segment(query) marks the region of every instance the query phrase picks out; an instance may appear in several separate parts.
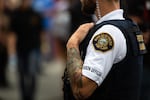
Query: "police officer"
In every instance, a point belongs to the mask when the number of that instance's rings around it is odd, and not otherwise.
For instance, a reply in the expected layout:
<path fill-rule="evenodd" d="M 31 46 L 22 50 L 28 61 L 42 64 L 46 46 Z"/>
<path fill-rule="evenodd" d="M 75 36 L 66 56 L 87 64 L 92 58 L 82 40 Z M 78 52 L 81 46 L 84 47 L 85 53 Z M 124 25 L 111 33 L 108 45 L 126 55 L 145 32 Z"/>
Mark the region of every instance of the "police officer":
<path fill-rule="evenodd" d="M 86 99 L 91 100 L 139 100 L 139 95 L 141 79 L 142 67 L 142 55 L 146 52 L 145 47 L 141 33 L 137 25 L 130 20 L 128 20 L 123 17 L 123 11 L 120 7 L 120 0 L 81 0 L 82 6 L 82 11 L 87 14 L 91 14 L 95 13 L 98 20 L 95 25 L 92 23 L 87 23 L 80 26 L 69 39 L 67 45 L 67 70 L 68 78 L 71 88 L 73 94 L 73 98 L 67 100 L 82 100 Z"/>

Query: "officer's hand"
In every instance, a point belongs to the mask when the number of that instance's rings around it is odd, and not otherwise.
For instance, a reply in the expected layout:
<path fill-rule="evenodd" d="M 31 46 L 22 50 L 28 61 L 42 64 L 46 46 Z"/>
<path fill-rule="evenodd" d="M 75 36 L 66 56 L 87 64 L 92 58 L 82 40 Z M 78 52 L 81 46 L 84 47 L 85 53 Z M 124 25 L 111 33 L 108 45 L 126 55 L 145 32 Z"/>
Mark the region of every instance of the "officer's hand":
<path fill-rule="evenodd" d="M 72 47 L 77 46 L 79 46 L 79 45 L 84 39 L 88 33 L 88 32 L 94 25 L 94 23 L 88 23 L 84 24 L 80 25 L 80 26 L 73 34 L 69 40 L 67 44 L 67 46 L 71 47 L 70 46 Z"/>

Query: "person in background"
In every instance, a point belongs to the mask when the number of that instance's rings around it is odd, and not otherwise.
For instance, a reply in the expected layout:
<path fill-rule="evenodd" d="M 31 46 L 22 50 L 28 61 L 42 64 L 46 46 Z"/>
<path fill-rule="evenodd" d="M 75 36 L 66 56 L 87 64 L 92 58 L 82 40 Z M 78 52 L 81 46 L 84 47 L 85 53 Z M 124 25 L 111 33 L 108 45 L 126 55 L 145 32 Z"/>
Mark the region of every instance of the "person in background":
<path fill-rule="evenodd" d="M 68 39 L 70 28 L 70 15 L 68 11 L 68 8 L 69 4 L 67 0 L 56 0 L 55 3 L 55 12 L 53 16 L 53 21 L 52 34 L 54 41 L 54 52 L 55 54 L 54 59 L 55 59 L 59 61 L 66 62 L 66 50 L 65 48 L 66 42 Z"/>
<path fill-rule="evenodd" d="M 143 22 L 140 26 L 142 27 L 140 27 L 143 33 L 145 44 L 146 44 L 147 52 L 144 56 L 144 63 L 143 76 L 142 85 L 141 96 L 140 100 L 150 100 L 150 94 L 149 96 L 150 92 L 150 77 L 149 79 L 150 73 L 150 60 L 149 62 L 150 56 L 150 18 L 149 20 L 150 16 L 150 1 L 148 0 L 144 0 L 144 11 L 142 15 L 143 15 L 143 19 L 142 17 Z"/>
<path fill-rule="evenodd" d="M 37 75 L 40 70 L 40 49 L 42 30 L 42 17 L 36 12 L 31 8 L 30 3 L 31 5 L 31 0 L 21 0 L 22 3 L 21 4 L 19 8 L 14 11 L 13 12 L 11 15 L 11 33 L 16 35 L 17 42 L 16 43 L 16 49 L 18 60 L 18 70 L 19 76 L 18 74 L 19 79 L 19 83 L 20 87 L 22 100 L 34 100 L 35 98 L 36 89 L 37 83 Z"/>
<path fill-rule="evenodd" d="M 8 33 L 7 35 L 9 28 L 9 20 L 4 11 L 4 1 L 2 0 L 0 0 L 0 88 L 4 88 L 8 87 L 9 84 L 8 83 L 6 72 L 7 66 L 8 57 L 7 46 L 7 37 Z"/>
<path fill-rule="evenodd" d="M 150 78 L 149 80 L 150 72 L 150 60 L 149 62 L 150 56 L 150 24 L 148 23 L 149 24 L 144 23 L 142 27 L 143 27 L 142 31 L 143 33 L 145 44 L 146 44 L 147 52 L 144 56 L 144 60 L 143 64 L 144 62 L 143 75 L 142 85 L 141 94 L 141 99 L 139 100 L 150 100 L 150 94 L 149 96 L 150 92 Z"/>

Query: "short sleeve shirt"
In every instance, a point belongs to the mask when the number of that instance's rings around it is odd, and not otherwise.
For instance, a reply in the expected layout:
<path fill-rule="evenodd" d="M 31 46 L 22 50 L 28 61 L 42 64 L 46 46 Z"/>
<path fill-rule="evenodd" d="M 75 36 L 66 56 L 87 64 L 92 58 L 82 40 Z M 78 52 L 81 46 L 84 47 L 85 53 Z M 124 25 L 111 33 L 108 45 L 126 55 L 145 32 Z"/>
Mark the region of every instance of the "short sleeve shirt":
<path fill-rule="evenodd" d="M 115 26 L 111 25 L 108 24 L 103 26 L 95 32 L 91 39 L 87 48 L 87 52 L 85 58 L 82 71 L 82 74 L 86 77 L 92 80 L 97 83 L 98 86 L 100 86 L 100 85 L 103 81 L 109 72 L 112 67 L 112 65 L 119 62 L 126 56 L 127 48 L 126 44 L 126 40 L 123 34 L 120 29 Z M 98 24 L 104 21 L 111 20 L 115 20 L 115 19 L 119 20 L 123 20 L 123 10 L 119 9 L 111 12 L 101 18 L 96 24 Z M 105 50 L 105 51 L 101 49 L 96 49 L 99 48 L 100 48 L 96 43 L 95 45 L 93 41 L 97 40 L 103 36 L 106 37 L 108 37 L 108 41 L 109 39 L 111 43 L 113 43 L 111 48 Z M 105 39 L 101 39 L 103 43 L 104 41 L 105 43 Z M 97 48 L 95 48 L 96 45 Z"/>

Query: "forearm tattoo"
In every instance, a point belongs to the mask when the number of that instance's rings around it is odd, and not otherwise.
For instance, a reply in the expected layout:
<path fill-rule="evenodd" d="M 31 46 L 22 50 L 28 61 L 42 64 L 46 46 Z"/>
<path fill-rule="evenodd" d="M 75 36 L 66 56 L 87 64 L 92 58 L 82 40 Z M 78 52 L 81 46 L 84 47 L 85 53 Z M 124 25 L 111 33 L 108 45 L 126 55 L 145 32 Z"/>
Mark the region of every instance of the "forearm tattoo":
<path fill-rule="evenodd" d="M 79 50 L 76 48 L 71 48 L 67 50 L 67 68 L 71 84 L 76 84 L 78 88 L 82 88 L 82 74 L 81 74 L 83 63 L 82 59 L 81 59 Z"/>

